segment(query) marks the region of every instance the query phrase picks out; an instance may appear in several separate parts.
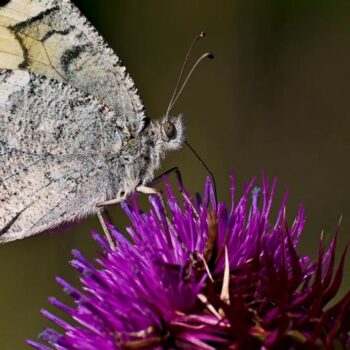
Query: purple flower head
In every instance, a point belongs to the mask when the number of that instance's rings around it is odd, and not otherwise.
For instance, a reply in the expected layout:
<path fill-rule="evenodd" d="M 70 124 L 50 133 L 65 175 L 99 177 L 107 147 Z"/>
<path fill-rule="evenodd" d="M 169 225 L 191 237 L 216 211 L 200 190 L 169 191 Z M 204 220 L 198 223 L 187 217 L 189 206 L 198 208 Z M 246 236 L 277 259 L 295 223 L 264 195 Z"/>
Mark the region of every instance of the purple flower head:
<path fill-rule="evenodd" d="M 122 205 L 131 222 L 128 232 L 132 239 L 128 240 L 113 227 L 109 226 L 118 248 L 111 250 L 104 238 L 94 233 L 93 237 L 104 251 L 94 264 L 85 259 L 80 252 L 74 251 L 72 265 L 81 275 L 82 288 L 78 290 L 58 277 L 57 281 L 74 301 L 74 306 L 68 306 L 51 297 L 49 302 L 70 316 L 69 323 L 46 311 L 42 314 L 58 326 L 59 330 L 45 329 L 39 337 L 47 346 L 28 340 L 28 344 L 39 350 L 57 349 L 76 350 L 159 349 L 201 349 L 205 350 L 226 349 L 346 349 L 350 344 L 348 333 L 350 329 L 350 292 L 331 307 L 326 306 L 337 293 L 342 279 L 345 251 L 338 266 L 335 266 L 336 236 L 327 248 L 321 239 L 318 258 L 314 261 L 298 252 L 297 248 L 305 221 L 304 211 L 301 206 L 291 227 L 285 218 L 285 198 L 274 222 L 269 219 L 276 182 L 270 186 L 264 177 L 261 190 L 253 187 L 254 181 L 247 185 L 241 198 L 236 202 L 234 179 L 232 175 L 232 201 L 230 209 L 224 203 L 216 203 L 212 183 L 208 179 L 202 200 L 179 203 L 170 185 L 166 186 L 164 205 L 159 196 L 150 197 L 152 207 L 147 214 L 140 210 L 135 197 Z"/>

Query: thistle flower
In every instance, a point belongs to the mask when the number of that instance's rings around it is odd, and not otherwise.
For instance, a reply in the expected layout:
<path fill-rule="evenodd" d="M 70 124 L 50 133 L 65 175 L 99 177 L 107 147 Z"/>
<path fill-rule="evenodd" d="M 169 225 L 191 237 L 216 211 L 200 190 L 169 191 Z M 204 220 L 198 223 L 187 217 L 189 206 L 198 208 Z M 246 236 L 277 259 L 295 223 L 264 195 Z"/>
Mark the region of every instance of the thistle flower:
<path fill-rule="evenodd" d="M 74 301 L 74 306 L 68 306 L 53 298 L 49 299 L 51 304 L 64 311 L 71 319 L 70 324 L 45 310 L 41 313 L 62 330 L 46 329 L 39 337 L 47 346 L 28 339 L 27 344 L 38 350 L 59 349 L 75 350 L 156 349 L 201 349 L 205 350 L 226 349 L 347 349 L 350 345 L 350 292 L 332 306 L 327 306 L 337 293 L 341 284 L 346 248 L 337 267 L 335 261 L 337 234 L 327 249 L 321 238 L 318 257 L 315 262 L 298 252 L 297 248 L 305 221 L 304 211 L 301 206 L 293 223 L 288 227 L 285 212 L 285 197 L 274 223 L 270 218 L 276 180 L 269 189 L 268 181 L 263 177 L 261 191 L 253 187 L 254 180 L 246 186 L 243 196 L 236 203 L 234 177 L 232 176 L 232 201 L 230 209 L 224 203 L 216 203 L 212 183 L 208 179 L 202 199 L 197 199 L 197 205 L 189 205 L 188 201 L 179 202 L 168 183 L 165 193 L 166 204 L 157 196 L 150 198 L 152 207 L 148 214 L 140 211 L 135 197 L 123 206 L 131 222 L 128 232 L 132 239 L 128 240 L 114 227 L 109 226 L 117 245 L 116 251 L 108 247 L 106 240 L 94 232 L 93 237 L 104 251 L 94 265 L 74 249 L 72 265 L 81 275 L 82 289 L 78 290 L 60 278 L 56 280 Z"/>

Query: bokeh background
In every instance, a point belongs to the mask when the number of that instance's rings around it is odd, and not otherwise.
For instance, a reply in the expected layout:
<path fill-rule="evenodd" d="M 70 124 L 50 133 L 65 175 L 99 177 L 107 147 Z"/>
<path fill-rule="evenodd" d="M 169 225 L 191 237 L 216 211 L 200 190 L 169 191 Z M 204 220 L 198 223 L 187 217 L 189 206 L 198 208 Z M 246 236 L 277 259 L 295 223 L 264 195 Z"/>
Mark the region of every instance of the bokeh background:
<path fill-rule="evenodd" d="M 220 200 L 229 200 L 229 170 L 235 167 L 239 185 L 264 170 L 269 177 L 277 176 L 279 180 L 277 200 L 289 189 L 288 217 L 292 218 L 300 202 L 305 205 L 308 218 L 301 249 L 311 255 L 315 255 L 321 230 L 331 236 L 342 214 L 340 250 L 350 236 L 350 170 L 349 161 L 350 139 L 349 135 L 350 85 L 350 2 L 346 0 L 310 0 L 306 1 L 284 0 L 251 1 L 247 0 L 78 0 L 77 4 L 121 57 L 135 81 L 151 118 L 159 118 L 165 111 L 187 48 L 193 37 L 204 29 L 208 35 L 194 50 L 194 58 L 207 50 L 212 51 L 217 58 L 213 61 L 204 62 L 195 74 L 175 108 L 173 113 L 184 113 L 188 139 L 215 173 Z M 74 283 L 78 277 L 68 264 L 71 248 L 79 248 L 88 256 L 93 256 L 96 248 L 89 234 L 92 229 L 100 230 L 97 220 L 91 217 L 80 225 L 59 235 L 36 237 L 0 246 L 0 346 L 1 350 L 26 349 L 24 342 L 25 337 L 35 337 L 48 322 L 39 313 L 40 308 L 48 307 L 47 298 L 50 294 L 65 299 L 54 279 L 57 274 Z M 202 190 L 206 174 L 198 162 L 187 149 L 168 155 L 163 164 L 162 171 L 176 165 L 181 168 L 187 188 L 193 192 Z M 114 222 L 121 229 L 127 222 L 122 211 L 117 206 L 112 212 Z M 350 287 L 350 273 L 346 269 L 344 287 Z"/>

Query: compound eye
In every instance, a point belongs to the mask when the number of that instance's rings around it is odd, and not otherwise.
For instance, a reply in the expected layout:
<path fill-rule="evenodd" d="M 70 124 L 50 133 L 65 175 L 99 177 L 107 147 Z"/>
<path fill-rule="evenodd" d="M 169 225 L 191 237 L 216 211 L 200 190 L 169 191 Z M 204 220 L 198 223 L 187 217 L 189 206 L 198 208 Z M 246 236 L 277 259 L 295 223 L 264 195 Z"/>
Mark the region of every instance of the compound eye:
<path fill-rule="evenodd" d="M 165 134 L 168 138 L 170 140 L 175 139 L 176 135 L 176 128 L 174 124 L 172 122 L 166 121 L 163 125 L 163 129 Z"/>

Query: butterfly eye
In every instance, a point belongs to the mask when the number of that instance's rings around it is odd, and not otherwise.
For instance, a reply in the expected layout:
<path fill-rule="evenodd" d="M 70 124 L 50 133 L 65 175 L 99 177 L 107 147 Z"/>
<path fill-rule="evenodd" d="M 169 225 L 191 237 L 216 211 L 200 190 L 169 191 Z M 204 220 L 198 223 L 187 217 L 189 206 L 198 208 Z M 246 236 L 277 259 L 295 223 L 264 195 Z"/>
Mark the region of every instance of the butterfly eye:
<path fill-rule="evenodd" d="M 163 129 L 165 134 L 168 138 L 170 140 L 175 139 L 176 135 L 176 129 L 175 125 L 171 122 L 168 121 L 163 124 Z"/>

